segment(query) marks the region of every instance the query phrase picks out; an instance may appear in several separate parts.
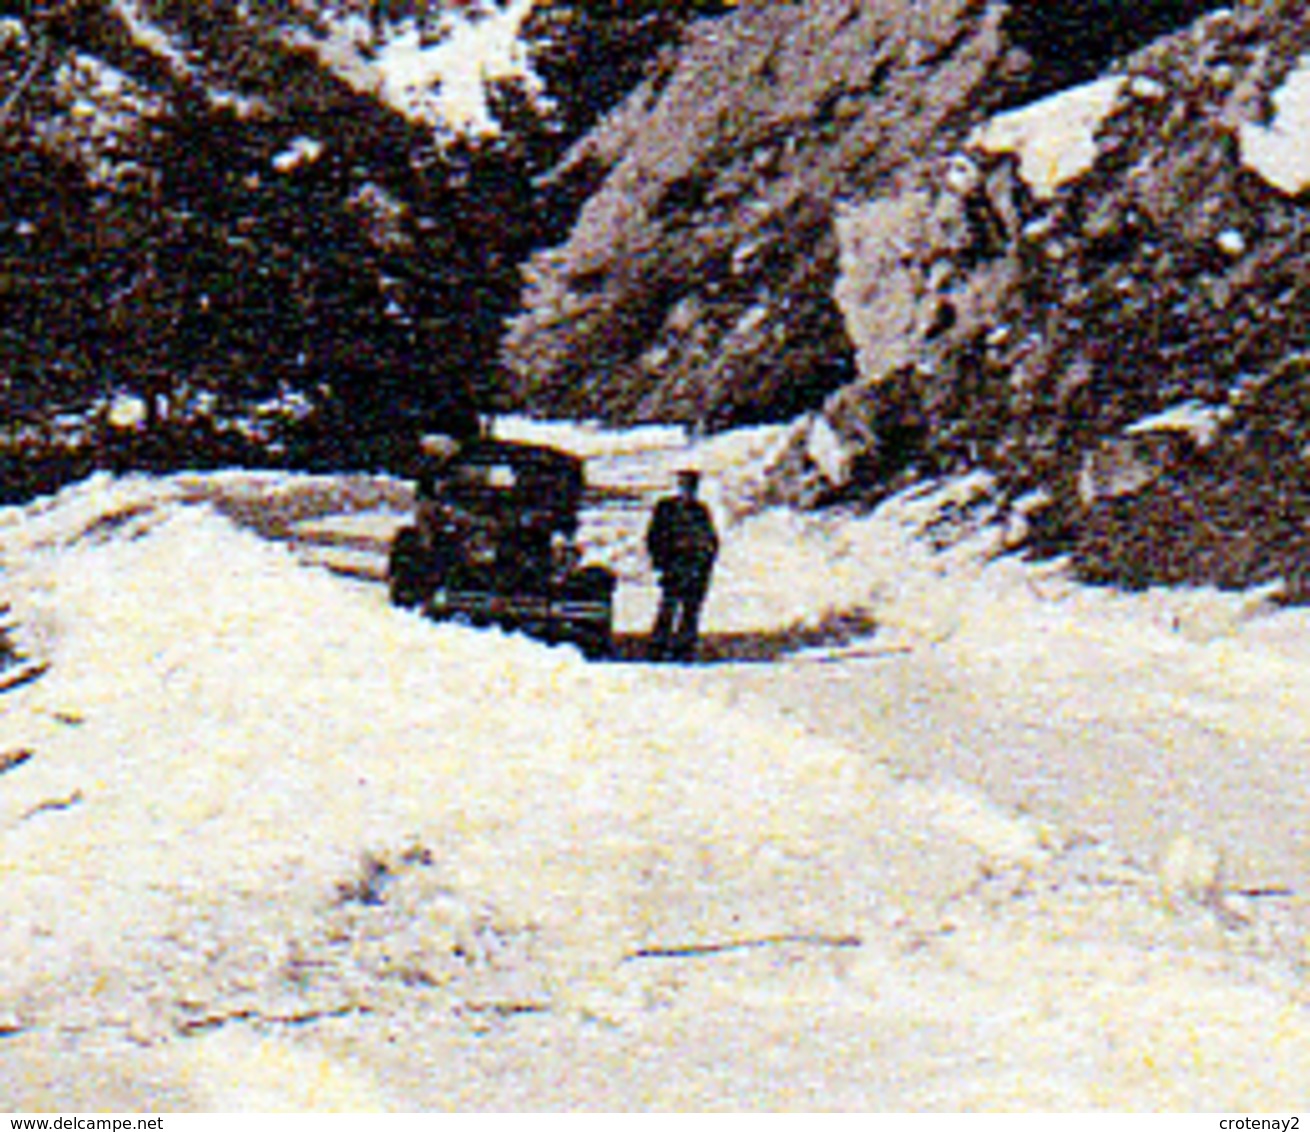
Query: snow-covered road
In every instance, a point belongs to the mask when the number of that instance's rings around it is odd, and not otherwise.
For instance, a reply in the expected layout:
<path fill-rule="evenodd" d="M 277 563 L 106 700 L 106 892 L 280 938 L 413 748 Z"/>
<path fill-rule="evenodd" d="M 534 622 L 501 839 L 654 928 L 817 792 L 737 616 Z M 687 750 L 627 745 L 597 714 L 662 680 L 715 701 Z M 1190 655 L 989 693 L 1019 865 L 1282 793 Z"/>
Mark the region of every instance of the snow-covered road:
<path fill-rule="evenodd" d="M 778 521 L 761 523 L 729 551 L 708 614 L 703 667 L 649 670 L 650 684 L 751 703 L 753 711 L 781 713 L 815 736 L 858 750 L 902 776 L 965 782 L 1005 806 L 1117 844 L 1149 868 L 1180 835 L 1204 839 L 1224 853 L 1233 889 L 1310 894 L 1310 776 L 1303 772 L 1310 732 L 1310 708 L 1301 711 L 1298 617 L 1248 617 L 1240 640 L 1232 632 L 1245 614 L 1220 598 L 1153 607 L 1145 600 L 1120 629 L 1094 633 L 1095 610 L 1077 633 L 1059 635 L 1033 611 L 952 647 L 950 626 L 889 637 L 877 634 L 877 579 L 887 564 L 866 564 L 864 594 L 857 580 L 826 600 L 822 577 L 833 564 L 813 560 Z M 624 577 L 619 612 L 626 656 L 640 659 L 657 592 L 640 550 L 641 526 L 680 458 L 696 459 L 675 430 L 647 430 L 601 448 L 592 458 L 591 480 L 611 492 L 607 503 L 589 512 L 585 537 Z M 279 533 L 296 538 L 302 560 L 376 578 L 384 571 L 386 539 L 404 514 L 404 495 L 363 483 L 325 500 Z M 584 434 L 519 425 L 521 433 L 589 449 Z M 728 451 L 727 467 L 768 445 L 766 434 Z M 947 623 L 960 596 L 943 594 Z"/>
<path fill-rule="evenodd" d="M 685 668 L 586 664 L 570 650 L 429 623 L 391 608 L 368 574 L 405 494 L 384 481 L 241 476 L 89 483 L 0 522 L 0 561 L 26 649 L 51 663 L 43 677 L 3 695 L 0 762 L 0 1106 L 154 1108 L 1302 1108 L 1310 1098 L 1310 1031 L 1300 913 L 1303 843 L 1279 810 L 1305 813 L 1299 777 L 1262 751 L 1299 749 L 1302 618 L 1207 595 L 1134 601 L 1086 593 L 1021 564 L 936 556 L 914 541 L 925 499 L 909 499 L 875 517 L 731 516 L 737 462 L 766 436 L 696 449 L 714 480 L 727 541 L 709 632 L 775 659 Z M 653 485 L 689 453 L 666 437 L 583 437 L 602 472 Z M 589 535 L 626 576 L 628 628 L 642 627 L 650 602 L 630 508 Z M 1213 806 L 1198 793 L 1202 755 L 1189 745 L 1211 733 L 1248 744 L 1252 771 L 1210 781 Z M 1279 792 L 1259 831 L 1223 824 L 1230 811 L 1261 813 L 1255 782 Z M 871 613 L 880 627 L 870 640 L 835 630 Z M 310 566 L 344 552 L 349 577 Z M 1294 897 L 1232 891 L 1288 885 Z"/>
<path fill-rule="evenodd" d="M 1189 713 L 1185 704 L 1163 709 L 1163 686 L 1152 710 L 1143 710 L 1152 690 L 1139 686 L 1129 691 L 1103 683 L 1079 705 L 998 685 L 995 671 L 982 663 L 971 667 L 934 649 L 879 649 L 875 639 L 839 658 L 803 657 L 768 665 L 731 665 L 653 677 L 658 682 L 699 689 L 780 714 L 809 734 L 862 751 L 902 776 L 967 783 L 1010 810 L 1040 815 L 1066 828 L 1119 845 L 1148 868 L 1161 859 L 1172 841 L 1185 834 L 1207 840 L 1226 856 L 1226 881 L 1234 890 L 1258 890 L 1270 898 L 1310 892 L 1310 777 L 1305 773 L 1306 743 L 1293 735 L 1250 731 Z"/>

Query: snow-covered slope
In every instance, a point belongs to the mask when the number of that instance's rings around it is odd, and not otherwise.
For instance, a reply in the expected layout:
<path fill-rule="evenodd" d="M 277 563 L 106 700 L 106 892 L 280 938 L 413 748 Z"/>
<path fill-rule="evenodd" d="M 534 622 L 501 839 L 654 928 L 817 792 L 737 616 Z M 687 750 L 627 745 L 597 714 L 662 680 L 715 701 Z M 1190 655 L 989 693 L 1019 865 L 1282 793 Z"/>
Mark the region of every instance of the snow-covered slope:
<path fill-rule="evenodd" d="M 102 1107 L 151 1095 L 175 1107 L 680 1108 L 1302 1108 L 1310 1075 L 1310 1020 L 1293 924 L 1228 891 L 1203 840 L 1179 842 L 1159 876 L 1071 828 L 1003 811 L 963 785 L 898 780 L 882 765 L 889 751 L 824 741 L 777 714 L 635 666 L 588 666 L 573 651 L 431 623 L 388 607 L 383 591 L 309 568 L 195 500 L 245 490 L 264 509 L 297 499 L 308 480 L 264 477 L 256 480 L 95 480 L 5 518 L 0 533 L 4 585 L 28 649 L 51 663 L 43 678 L 5 693 L 0 728 L 0 1036 L 5 1106 Z M 920 565 L 905 534 L 920 525 L 911 499 L 898 527 L 816 530 L 780 514 L 729 528 L 747 555 L 726 559 L 715 599 L 724 621 L 741 593 L 754 593 L 756 626 L 873 603 L 900 644 L 942 637 L 926 619 L 955 610 L 954 638 L 997 647 L 1030 590 L 973 580 L 996 604 L 975 618 L 926 552 Z M 797 596 L 790 573 L 749 577 L 750 561 L 771 546 L 846 571 L 840 589 Z M 1065 657 L 1083 622 L 1047 617 L 1045 654 Z M 682 451 L 658 435 L 628 457 Z M 870 557 L 902 548 L 893 574 Z M 624 447 L 591 437 L 617 461 Z"/>
<path fill-rule="evenodd" d="M 458 6 L 425 19 L 408 19 L 386 26 L 379 35 L 361 17 L 327 17 L 323 30 L 291 30 L 290 41 L 314 53 L 335 74 L 360 91 L 379 98 L 386 105 L 448 137 L 492 134 L 499 127 L 488 105 L 489 87 L 497 82 L 518 84 L 531 98 L 542 94 L 540 83 L 532 68 L 522 30 L 536 0 L 510 0 L 508 4 L 482 3 Z"/>
<path fill-rule="evenodd" d="M 53 78 L 59 113 L 44 128 L 57 134 L 75 128 L 82 144 L 68 147 L 80 159 L 102 158 L 120 148 L 108 143 L 110 132 L 125 133 L 125 99 L 138 100 L 128 128 L 142 130 L 152 110 L 151 95 L 185 89 L 216 107 L 232 107 L 245 118 L 278 116 L 314 100 L 315 93 L 300 84 L 279 88 L 276 79 L 278 52 L 299 51 L 316 60 L 330 78 L 448 139 L 494 132 L 498 126 L 487 105 L 489 87 L 497 82 L 516 85 L 531 99 L 541 93 L 521 32 L 534 0 L 424 8 L 424 14 L 369 21 L 363 6 L 328 2 L 287 5 L 224 5 L 219 13 L 208 12 L 205 5 L 162 5 L 141 0 L 111 0 L 99 24 L 89 19 L 76 35 L 83 49 L 68 53 Z M 84 72 L 97 76 L 92 86 L 80 77 Z M 15 22 L 23 37 L 33 34 Z"/>

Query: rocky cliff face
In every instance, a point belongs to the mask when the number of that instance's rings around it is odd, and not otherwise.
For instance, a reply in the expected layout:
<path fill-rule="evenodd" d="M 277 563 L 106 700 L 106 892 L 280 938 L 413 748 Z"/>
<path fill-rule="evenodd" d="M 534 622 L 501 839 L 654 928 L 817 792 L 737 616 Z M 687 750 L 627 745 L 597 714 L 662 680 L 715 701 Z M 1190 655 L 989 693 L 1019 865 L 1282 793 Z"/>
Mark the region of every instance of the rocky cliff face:
<path fill-rule="evenodd" d="M 883 493 L 903 477 L 982 468 L 991 473 L 1001 509 L 1025 513 L 1014 528 L 1033 543 L 1074 548 L 1088 574 L 1128 582 L 1206 580 L 1240 585 L 1286 573 L 1302 537 L 1303 372 L 1310 83 L 1310 33 L 1301 4 L 1272 0 L 1217 11 L 1101 67 L 1078 86 L 1054 90 L 1025 6 L 832 2 L 819 5 L 759 5 L 705 26 L 604 128 L 578 147 L 559 177 L 609 170 L 566 245 L 532 263 L 526 313 L 513 328 L 506 352 L 526 391 L 551 409 L 705 423 L 797 416 L 790 444 L 771 472 L 770 495 L 804 503 Z M 1047 96 L 1024 105 L 1039 82 Z"/>
<path fill-rule="evenodd" d="M 1267 4 L 1213 15 L 1131 57 L 1112 76 L 986 123 L 947 162 L 922 170 L 902 189 L 852 206 L 839 223 L 843 270 L 837 293 L 860 363 L 860 379 L 837 393 L 798 435 L 784 479 L 804 496 L 878 483 L 907 463 L 942 470 L 981 465 L 997 474 L 1001 496 L 1038 505 L 1042 536 L 1072 547 L 1089 575 L 1136 584 L 1183 580 L 1246 584 L 1283 574 L 1304 551 L 1304 352 L 1307 347 L 1306 95 L 1310 36 L 1298 4 Z"/>
<path fill-rule="evenodd" d="M 523 400 L 545 411 L 586 413 L 622 419 L 679 419 L 716 425 L 800 411 L 856 377 L 852 352 L 831 292 L 839 256 L 835 218 L 839 200 L 870 195 L 898 169 L 937 154 L 1006 94 L 1005 68 L 1023 64 L 1007 55 L 999 7 L 961 1 L 926 4 L 825 0 L 817 4 L 745 4 L 728 16 L 698 24 L 618 111 L 574 150 L 555 178 L 600 179 L 565 245 L 532 261 L 524 315 L 512 328 L 505 351 Z"/>

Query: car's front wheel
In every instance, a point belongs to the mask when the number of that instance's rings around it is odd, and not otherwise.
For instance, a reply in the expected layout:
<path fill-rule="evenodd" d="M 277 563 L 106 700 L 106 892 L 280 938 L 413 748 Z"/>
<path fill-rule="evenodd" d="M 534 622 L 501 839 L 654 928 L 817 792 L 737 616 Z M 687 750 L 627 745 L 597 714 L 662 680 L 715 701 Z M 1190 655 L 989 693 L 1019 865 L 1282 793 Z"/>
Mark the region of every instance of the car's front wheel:
<path fill-rule="evenodd" d="M 402 528 L 395 536 L 390 550 L 387 576 L 391 603 L 402 608 L 413 608 L 419 606 L 426 598 L 428 572 L 427 565 L 427 554 L 417 528 L 411 526 Z"/>
<path fill-rule="evenodd" d="M 611 657 L 614 652 L 613 625 L 613 602 L 616 580 L 613 573 L 603 567 L 594 566 L 583 569 L 571 578 L 566 587 L 566 601 L 582 603 L 586 608 L 586 616 L 578 616 L 570 628 L 569 636 L 577 645 L 587 659 L 596 660 Z"/>

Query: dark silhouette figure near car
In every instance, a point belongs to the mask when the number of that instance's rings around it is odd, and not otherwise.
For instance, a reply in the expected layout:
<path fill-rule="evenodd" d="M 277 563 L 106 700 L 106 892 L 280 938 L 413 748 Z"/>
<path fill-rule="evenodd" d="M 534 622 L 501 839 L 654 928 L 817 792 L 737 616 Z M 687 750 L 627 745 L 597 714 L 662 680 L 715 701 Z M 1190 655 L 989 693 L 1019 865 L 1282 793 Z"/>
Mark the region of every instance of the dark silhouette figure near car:
<path fill-rule="evenodd" d="M 653 659 L 687 661 L 694 659 L 698 640 L 700 614 L 706 598 L 719 546 L 719 540 L 708 508 L 697 496 L 700 477 L 696 471 L 686 470 L 678 472 L 678 493 L 662 499 L 656 505 L 646 536 L 647 551 L 659 578 L 661 600 L 650 642 L 650 655 Z"/>

